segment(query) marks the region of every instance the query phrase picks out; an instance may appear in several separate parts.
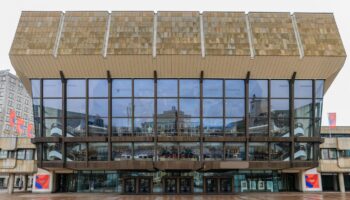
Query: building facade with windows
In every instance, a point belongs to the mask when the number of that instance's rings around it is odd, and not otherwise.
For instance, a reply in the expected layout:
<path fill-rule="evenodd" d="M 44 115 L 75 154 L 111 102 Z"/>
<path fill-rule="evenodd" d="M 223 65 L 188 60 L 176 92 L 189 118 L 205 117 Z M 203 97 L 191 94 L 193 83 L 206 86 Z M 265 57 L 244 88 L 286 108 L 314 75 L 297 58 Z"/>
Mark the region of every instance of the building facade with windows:
<path fill-rule="evenodd" d="M 12 74 L 11 74 L 9 70 L 1 70 L 0 73 L 0 189 L 6 189 L 7 187 L 9 193 L 13 192 L 14 188 L 18 188 L 21 190 L 27 190 L 27 187 L 31 188 L 31 183 L 32 175 L 36 172 L 35 149 L 35 145 L 31 144 L 31 139 L 34 135 L 34 131 L 32 107 L 32 101 L 30 96 L 21 82 L 19 78 Z"/>
<path fill-rule="evenodd" d="M 322 104 L 322 97 L 344 64 L 346 56 L 333 15 L 325 13 L 288 13 L 196 12 L 87 12 L 23 12 L 18 27 L 10 53 L 11 62 L 27 89 L 32 94 L 36 137 L 31 140 L 38 148 L 38 167 L 42 169 L 35 177 L 33 190 L 40 192 L 70 191 L 75 192 L 115 192 L 127 194 L 144 193 L 184 194 L 193 193 L 218 193 L 298 191 L 318 191 L 321 187 L 311 180 L 319 177 L 309 170 L 318 166 Z"/>

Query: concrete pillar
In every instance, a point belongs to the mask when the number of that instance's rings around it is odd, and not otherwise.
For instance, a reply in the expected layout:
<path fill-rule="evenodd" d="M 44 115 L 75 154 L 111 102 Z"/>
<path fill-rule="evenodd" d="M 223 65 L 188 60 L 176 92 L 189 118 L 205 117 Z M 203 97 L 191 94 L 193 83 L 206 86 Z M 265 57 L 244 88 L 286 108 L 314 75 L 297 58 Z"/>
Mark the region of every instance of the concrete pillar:
<path fill-rule="evenodd" d="M 334 191 L 338 191 L 338 183 L 337 176 L 335 175 L 333 175 L 333 187 Z"/>
<path fill-rule="evenodd" d="M 25 191 L 23 192 L 27 191 L 28 179 L 28 175 L 23 175 L 23 184 L 22 188 L 23 186 L 22 191 Z"/>
<path fill-rule="evenodd" d="M 8 193 L 11 194 L 13 193 L 14 189 L 15 174 L 9 174 L 8 182 L 7 187 Z"/>
<path fill-rule="evenodd" d="M 343 173 L 338 173 L 338 177 L 339 181 L 338 180 L 339 184 L 340 192 L 344 193 L 345 191 L 344 177 Z"/>

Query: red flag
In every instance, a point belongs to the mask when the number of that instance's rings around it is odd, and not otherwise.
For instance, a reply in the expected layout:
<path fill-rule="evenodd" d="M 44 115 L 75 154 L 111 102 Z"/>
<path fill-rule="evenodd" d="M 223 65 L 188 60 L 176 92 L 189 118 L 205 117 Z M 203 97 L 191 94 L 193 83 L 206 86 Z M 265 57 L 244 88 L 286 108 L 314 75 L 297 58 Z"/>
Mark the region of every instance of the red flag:
<path fill-rule="evenodd" d="M 12 109 L 10 109 L 10 115 L 9 113 L 10 121 L 10 126 L 13 127 L 15 126 L 15 122 L 16 114 L 14 110 Z"/>
<path fill-rule="evenodd" d="M 17 118 L 17 125 L 16 130 L 17 128 L 17 133 L 22 134 L 24 129 L 24 120 L 21 118 Z"/>
<path fill-rule="evenodd" d="M 335 128 L 336 126 L 336 113 L 328 113 L 328 117 L 329 125 L 330 128 Z"/>

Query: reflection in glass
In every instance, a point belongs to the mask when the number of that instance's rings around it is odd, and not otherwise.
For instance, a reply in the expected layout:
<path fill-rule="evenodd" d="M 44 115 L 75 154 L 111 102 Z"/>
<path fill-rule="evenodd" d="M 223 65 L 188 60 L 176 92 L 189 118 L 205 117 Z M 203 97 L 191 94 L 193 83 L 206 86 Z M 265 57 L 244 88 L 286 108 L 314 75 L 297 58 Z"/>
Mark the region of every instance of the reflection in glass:
<path fill-rule="evenodd" d="M 67 117 L 77 118 L 78 117 L 85 117 L 86 113 L 86 100 L 84 99 L 67 99 Z"/>
<path fill-rule="evenodd" d="M 300 117 L 311 118 L 312 116 L 312 99 L 298 99 L 294 100 L 294 116 L 296 117 Z"/>
<path fill-rule="evenodd" d="M 223 156 L 223 144 L 221 143 L 213 143 L 205 142 L 203 146 L 203 154 L 204 160 L 222 160 Z"/>
<path fill-rule="evenodd" d="M 39 118 L 34 118 L 35 134 L 36 137 L 41 137 L 41 133 L 42 135 L 41 130 L 41 119 Z"/>
<path fill-rule="evenodd" d="M 86 134 L 86 128 L 85 119 L 67 119 L 67 130 L 66 137 L 72 137 L 85 136 Z"/>
<path fill-rule="evenodd" d="M 43 101 L 44 117 L 61 117 L 62 115 L 62 100 L 60 99 L 44 99 Z"/>
<path fill-rule="evenodd" d="M 200 135 L 199 134 L 200 126 L 200 122 L 199 118 L 179 118 L 179 122 L 178 120 L 179 126 L 179 131 L 181 135 L 196 136 Z"/>
<path fill-rule="evenodd" d="M 233 160 L 240 161 L 245 160 L 246 155 L 245 147 L 245 143 L 238 143 L 230 142 L 225 144 L 225 159 L 228 160 Z"/>
<path fill-rule="evenodd" d="M 177 97 L 178 89 L 177 84 L 177 80 L 173 80 L 169 79 L 165 80 L 160 79 L 157 83 L 157 92 L 158 92 L 157 96 L 160 97 Z"/>
<path fill-rule="evenodd" d="M 223 115 L 223 100 L 221 99 L 204 99 L 203 102 L 203 116 L 206 117 L 222 117 Z"/>
<path fill-rule="evenodd" d="M 116 161 L 121 160 L 131 160 L 132 158 L 132 144 L 130 143 L 113 143 L 112 146 L 112 160 Z"/>
<path fill-rule="evenodd" d="M 289 100 L 287 99 L 271 99 L 271 117 L 276 118 L 288 118 L 289 116 Z"/>
<path fill-rule="evenodd" d="M 31 79 L 32 94 L 32 98 L 40 98 L 40 80 L 33 79 L 32 81 Z"/>
<path fill-rule="evenodd" d="M 67 151 L 66 160 L 69 161 L 86 161 L 86 155 L 87 151 L 86 144 L 84 143 L 67 143 L 66 146 Z"/>
<path fill-rule="evenodd" d="M 107 135 L 108 125 L 108 118 L 92 117 L 90 117 L 88 123 L 88 127 L 89 135 L 94 136 L 105 136 Z"/>
<path fill-rule="evenodd" d="M 245 136 L 245 122 L 244 118 L 226 118 L 225 121 L 225 135 L 234 136 Z"/>
<path fill-rule="evenodd" d="M 256 97 L 260 98 L 264 98 L 268 97 L 268 81 L 266 80 L 250 80 L 249 83 L 249 97 L 252 98 Z"/>
<path fill-rule="evenodd" d="M 137 79 L 135 80 L 134 81 L 134 96 L 137 97 L 154 97 L 154 81 L 151 79 Z"/>
<path fill-rule="evenodd" d="M 188 160 L 195 161 L 199 161 L 200 155 L 200 144 L 197 142 L 193 143 L 194 142 L 190 143 L 180 143 L 179 146 L 179 158 L 182 160 Z"/>
<path fill-rule="evenodd" d="M 89 116 L 103 117 L 107 117 L 108 115 L 108 100 L 106 99 L 89 99 Z"/>
<path fill-rule="evenodd" d="M 158 99 L 157 102 L 157 111 L 158 117 L 176 117 L 178 115 L 177 110 L 177 99 Z"/>
<path fill-rule="evenodd" d="M 244 99 L 226 99 L 225 102 L 225 116 L 228 117 L 244 117 L 245 115 L 245 106 Z"/>
<path fill-rule="evenodd" d="M 321 134 L 321 126 L 322 118 L 318 118 L 316 119 L 315 120 L 315 125 L 313 135 L 316 136 L 320 136 Z"/>
<path fill-rule="evenodd" d="M 287 80 L 272 80 L 270 81 L 271 89 L 271 98 L 289 98 L 289 81 Z"/>
<path fill-rule="evenodd" d="M 59 119 L 44 119 L 44 132 L 46 137 L 58 137 L 62 136 L 62 132 L 63 128 L 62 125 L 61 118 L 57 118 Z"/>
<path fill-rule="evenodd" d="M 268 119 L 265 117 L 251 117 L 249 120 L 249 134 L 251 135 L 255 135 L 259 136 L 268 135 Z"/>
<path fill-rule="evenodd" d="M 132 133 L 132 118 L 113 118 L 112 121 L 112 135 L 115 136 L 130 136 Z"/>
<path fill-rule="evenodd" d="M 134 133 L 137 135 L 152 135 L 153 133 L 153 126 L 154 128 L 153 118 L 135 118 L 134 125 Z"/>
<path fill-rule="evenodd" d="M 223 80 L 204 80 L 203 83 L 203 97 L 222 97 L 223 95 Z"/>
<path fill-rule="evenodd" d="M 41 116 L 41 112 L 40 99 L 32 99 L 33 109 L 33 113 L 34 117 L 39 117 Z"/>
<path fill-rule="evenodd" d="M 296 80 L 294 84 L 294 97 L 297 98 L 312 98 L 312 81 L 310 80 Z"/>
<path fill-rule="evenodd" d="M 289 161 L 290 159 L 290 143 L 282 142 L 275 142 L 270 144 L 271 146 L 271 158 L 272 160 L 285 161 Z"/>
<path fill-rule="evenodd" d="M 284 118 L 280 117 L 282 118 L 272 118 L 270 124 L 271 131 L 270 129 L 270 131 L 272 136 L 279 137 L 289 137 L 290 135 L 289 118 Z"/>
<path fill-rule="evenodd" d="M 158 153 L 158 161 L 173 160 L 177 160 L 178 158 L 178 147 L 177 143 L 158 143 L 157 149 Z"/>
<path fill-rule="evenodd" d="M 61 148 L 61 144 L 59 143 L 43 143 L 43 160 L 45 161 L 49 161 L 62 160 Z"/>
<path fill-rule="evenodd" d="M 67 97 L 86 97 L 86 80 L 80 79 L 82 80 L 76 79 L 68 79 L 67 82 Z"/>
<path fill-rule="evenodd" d="M 302 143 L 298 142 L 300 143 L 295 143 L 295 148 L 294 159 L 297 160 L 305 160 L 303 161 L 309 160 L 313 160 L 313 144 L 311 143 Z"/>
<path fill-rule="evenodd" d="M 107 97 L 108 95 L 108 83 L 106 79 L 90 79 L 88 85 L 89 83 L 89 97 Z"/>
<path fill-rule="evenodd" d="M 132 95 L 132 80 L 128 79 L 113 79 L 112 82 L 112 97 L 131 97 Z"/>
<path fill-rule="evenodd" d="M 254 99 L 250 99 L 249 112 L 250 116 L 255 117 L 267 117 L 268 113 L 268 100 L 266 99 L 260 99 L 252 98 Z"/>
<path fill-rule="evenodd" d="M 312 131 L 312 121 L 309 119 L 295 119 L 294 131 L 294 135 L 300 137 L 309 137 L 313 136 Z"/>
<path fill-rule="evenodd" d="M 240 98 L 244 98 L 245 96 L 245 87 L 244 80 L 226 80 L 225 83 L 225 97 L 231 97 Z"/>
<path fill-rule="evenodd" d="M 323 100 L 324 99 L 316 99 L 315 102 L 315 118 L 321 118 L 322 116 Z"/>
<path fill-rule="evenodd" d="M 134 159 L 137 160 L 147 160 L 152 161 L 154 156 L 154 143 L 153 143 L 147 142 L 149 143 L 135 143 L 134 146 Z"/>
<path fill-rule="evenodd" d="M 126 98 L 124 99 L 112 99 L 112 116 L 115 117 L 131 117 L 132 115 L 132 103 L 131 99 Z"/>
<path fill-rule="evenodd" d="M 268 143 L 249 143 L 249 160 L 254 161 L 259 161 L 268 160 L 269 155 L 268 150 Z"/>
<path fill-rule="evenodd" d="M 135 117 L 153 117 L 154 113 L 154 100 L 152 99 L 135 99 L 134 102 L 135 107 L 134 108 L 134 113 Z"/>
<path fill-rule="evenodd" d="M 200 95 L 200 87 L 199 80 L 191 79 L 182 79 L 184 80 L 179 80 L 180 82 L 180 97 L 199 97 Z"/>
<path fill-rule="evenodd" d="M 107 156 L 108 157 L 107 143 L 89 143 L 88 146 L 88 160 L 91 161 L 106 161 L 108 160 Z"/>
<path fill-rule="evenodd" d="M 177 119 L 175 118 L 158 118 L 157 121 L 157 130 L 159 135 L 172 136 L 178 135 L 177 134 Z"/>
<path fill-rule="evenodd" d="M 223 119 L 221 118 L 204 118 L 203 120 L 203 124 L 204 134 L 207 136 L 222 136 L 223 134 Z"/>
<path fill-rule="evenodd" d="M 180 111 L 179 115 L 185 117 L 199 117 L 200 113 L 200 100 L 198 99 L 180 99 Z"/>
<path fill-rule="evenodd" d="M 57 79 L 59 80 L 43 80 L 43 97 L 62 97 L 62 85 L 61 80 Z"/>
<path fill-rule="evenodd" d="M 324 80 L 316 80 L 315 83 L 316 94 L 316 98 L 323 98 L 323 95 L 324 91 L 323 93 L 324 87 Z"/>

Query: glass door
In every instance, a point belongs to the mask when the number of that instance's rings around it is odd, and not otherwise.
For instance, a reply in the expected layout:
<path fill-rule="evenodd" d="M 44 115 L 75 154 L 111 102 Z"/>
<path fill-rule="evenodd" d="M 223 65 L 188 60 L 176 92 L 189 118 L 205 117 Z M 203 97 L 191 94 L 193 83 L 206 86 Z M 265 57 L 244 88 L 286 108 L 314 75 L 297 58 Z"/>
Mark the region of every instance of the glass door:
<path fill-rule="evenodd" d="M 231 193 L 232 191 L 232 179 L 230 178 L 221 178 L 220 181 L 220 192 L 223 193 Z"/>
<path fill-rule="evenodd" d="M 135 194 L 136 192 L 136 182 L 135 178 L 125 178 L 124 181 L 124 193 L 129 194 Z"/>
<path fill-rule="evenodd" d="M 177 193 L 177 179 L 175 178 L 165 178 L 165 183 L 164 187 L 165 185 L 164 192 L 167 193 L 171 193 L 169 194 L 174 193 L 172 194 L 176 193 Z"/>
<path fill-rule="evenodd" d="M 218 191 L 218 179 L 216 178 L 205 178 L 206 192 L 209 193 L 217 193 Z"/>
<path fill-rule="evenodd" d="M 182 194 L 187 194 L 192 193 L 192 186 L 193 178 L 180 178 L 180 185 L 179 192 Z"/>
<path fill-rule="evenodd" d="M 151 180 L 153 179 L 149 178 L 139 178 L 139 188 L 138 192 L 141 193 L 151 193 L 151 189 L 152 191 L 151 186 L 152 182 Z"/>

